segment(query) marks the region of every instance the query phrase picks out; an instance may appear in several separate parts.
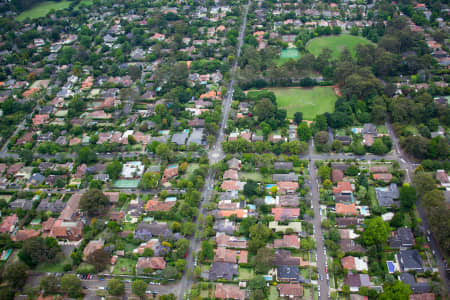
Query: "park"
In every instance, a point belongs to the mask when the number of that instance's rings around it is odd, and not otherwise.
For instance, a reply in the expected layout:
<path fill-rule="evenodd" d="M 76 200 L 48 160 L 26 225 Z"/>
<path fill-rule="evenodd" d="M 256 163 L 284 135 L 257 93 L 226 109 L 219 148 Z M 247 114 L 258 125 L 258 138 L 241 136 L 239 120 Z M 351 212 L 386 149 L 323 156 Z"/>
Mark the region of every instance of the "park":
<path fill-rule="evenodd" d="M 313 39 L 308 42 L 306 46 L 307 51 L 311 53 L 317 57 L 325 47 L 332 51 L 332 58 L 334 59 L 338 58 L 340 53 L 345 47 L 348 48 L 352 55 L 355 56 L 356 50 L 358 44 L 371 44 L 371 42 L 363 37 L 346 34 L 339 35 L 335 35 L 319 37 Z"/>
<path fill-rule="evenodd" d="M 286 109 L 288 118 L 293 118 L 295 112 L 303 112 L 303 119 L 312 121 L 318 115 L 327 112 L 334 112 L 334 105 L 337 99 L 333 87 L 325 87 L 301 88 L 294 87 L 292 88 L 274 88 L 268 89 L 275 93 L 279 108 Z"/>
<path fill-rule="evenodd" d="M 50 11 L 55 10 L 65 9 L 69 7 L 71 3 L 70 1 L 62 1 L 58 2 L 54 1 L 44 1 L 46 2 L 42 2 L 35 5 L 31 8 L 27 10 L 22 12 L 19 16 L 17 16 L 16 20 L 21 21 L 22 21 L 28 18 L 33 19 L 46 16 Z"/>

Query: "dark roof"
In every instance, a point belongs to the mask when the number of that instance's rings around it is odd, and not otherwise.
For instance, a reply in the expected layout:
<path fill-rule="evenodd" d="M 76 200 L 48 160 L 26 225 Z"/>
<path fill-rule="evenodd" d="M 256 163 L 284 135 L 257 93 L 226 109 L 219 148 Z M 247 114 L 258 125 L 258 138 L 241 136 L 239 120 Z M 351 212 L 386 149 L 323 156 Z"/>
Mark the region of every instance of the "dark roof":
<path fill-rule="evenodd" d="M 290 173 L 286 174 L 274 174 L 272 175 L 272 179 L 274 182 L 285 181 L 293 181 L 297 182 L 298 180 L 298 175 L 297 175 L 294 173 Z"/>
<path fill-rule="evenodd" d="M 377 199 L 380 205 L 386 207 L 391 206 L 394 204 L 394 200 L 399 198 L 399 192 L 396 184 L 395 183 L 391 183 L 388 187 L 384 188 L 376 188 L 375 190 Z"/>
<path fill-rule="evenodd" d="M 297 281 L 298 283 L 299 279 L 299 267 L 297 266 L 293 266 L 283 265 L 277 267 L 277 276 L 279 280 L 284 281 L 282 280 Z"/>
<path fill-rule="evenodd" d="M 351 137 L 347 136 L 335 136 L 335 139 L 341 141 L 342 144 L 345 145 L 349 145 L 351 142 Z"/>
<path fill-rule="evenodd" d="M 209 280 L 213 280 L 214 281 L 220 278 L 224 278 L 228 280 L 232 280 L 233 276 L 237 276 L 238 275 L 237 264 L 233 263 L 221 262 L 213 262 L 210 269 L 209 274 Z"/>
<path fill-rule="evenodd" d="M 399 274 L 399 279 L 404 283 L 409 285 L 413 293 L 425 293 L 430 292 L 431 289 L 429 283 L 425 282 L 418 283 L 415 278 L 413 274 L 407 272 Z"/>
<path fill-rule="evenodd" d="M 12 209 L 16 209 L 21 208 L 26 210 L 30 210 L 31 209 L 33 205 L 33 201 L 29 200 L 22 199 L 18 199 L 9 203 L 9 207 Z"/>
<path fill-rule="evenodd" d="M 418 251 L 414 249 L 410 250 L 407 250 L 401 251 L 397 254 L 398 256 L 400 265 L 402 270 L 406 271 L 413 270 L 423 271 L 423 264 L 422 259 Z"/>
<path fill-rule="evenodd" d="M 339 203 L 344 202 L 352 202 L 352 196 L 349 194 L 336 194 L 338 195 L 334 195 L 335 201 L 335 202 Z"/>
<path fill-rule="evenodd" d="M 278 169 L 276 170 L 283 169 L 292 169 L 293 167 L 293 163 L 291 162 L 275 162 L 274 165 L 274 169 Z"/>
<path fill-rule="evenodd" d="M 354 217 L 340 217 L 336 218 L 336 225 L 342 227 L 346 227 L 351 225 L 355 225 L 355 226 L 364 224 L 363 223 L 363 219 L 358 218 Z"/>
<path fill-rule="evenodd" d="M 363 134 L 370 134 L 377 135 L 377 133 L 378 133 L 375 125 L 371 123 L 365 123 L 361 132 Z"/>
<path fill-rule="evenodd" d="M 154 236 L 163 236 L 165 237 L 171 234 L 171 232 L 167 223 L 139 223 L 136 229 L 135 234 L 135 238 L 137 238 L 143 240 L 148 240 L 152 238 Z"/>
<path fill-rule="evenodd" d="M 412 247 L 414 243 L 414 236 L 410 228 L 404 227 L 403 227 L 396 229 L 394 237 L 391 238 L 389 244 L 391 248 Z"/>
<path fill-rule="evenodd" d="M 292 257 L 290 251 L 286 250 L 278 250 L 275 254 L 275 255 L 273 263 L 274 265 L 279 266 L 285 265 L 286 266 L 296 266 L 298 267 L 300 262 L 298 257 Z"/>
<path fill-rule="evenodd" d="M 332 169 L 337 169 L 343 171 L 345 171 L 349 166 L 348 164 L 342 163 L 332 163 L 331 165 Z"/>
<path fill-rule="evenodd" d="M 35 209 L 39 212 L 40 211 L 50 211 L 54 213 L 60 213 L 64 208 L 66 204 L 60 200 L 56 200 L 55 202 L 49 202 L 48 199 L 45 199 L 40 202 L 38 207 Z"/>
<path fill-rule="evenodd" d="M 343 239 L 338 243 L 340 243 L 340 247 L 344 253 L 349 252 L 359 252 L 364 253 L 366 252 L 365 248 L 358 244 L 353 240 L 349 239 Z"/>

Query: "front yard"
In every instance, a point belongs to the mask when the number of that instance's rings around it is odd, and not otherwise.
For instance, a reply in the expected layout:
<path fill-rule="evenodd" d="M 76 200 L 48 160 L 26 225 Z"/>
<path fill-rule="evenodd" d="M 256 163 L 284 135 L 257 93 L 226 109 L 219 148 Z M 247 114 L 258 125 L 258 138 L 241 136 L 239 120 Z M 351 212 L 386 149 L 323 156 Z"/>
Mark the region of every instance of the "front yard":
<path fill-rule="evenodd" d="M 113 274 L 116 275 L 134 275 L 134 271 L 137 261 L 138 260 L 126 258 L 119 257 L 117 261 L 115 267 L 114 265 Z"/>

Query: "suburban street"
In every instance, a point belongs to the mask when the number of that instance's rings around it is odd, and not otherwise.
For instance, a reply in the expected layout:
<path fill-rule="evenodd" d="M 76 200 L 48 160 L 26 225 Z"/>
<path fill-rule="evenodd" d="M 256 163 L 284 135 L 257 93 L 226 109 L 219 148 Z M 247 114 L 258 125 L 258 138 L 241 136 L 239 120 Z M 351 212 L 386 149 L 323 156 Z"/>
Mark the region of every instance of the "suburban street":
<path fill-rule="evenodd" d="M 222 148 L 222 143 L 224 140 L 225 130 L 231 107 L 233 97 L 235 80 L 234 80 L 242 45 L 246 26 L 248 10 L 249 9 L 250 1 L 245 5 L 243 17 L 238 39 L 238 46 L 236 55 L 231 72 L 231 79 L 227 89 L 227 93 L 223 100 L 222 109 L 222 119 L 215 143 L 213 147 L 209 152 L 209 162 L 211 166 L 223 159 L 224 155 Z M 190 250 L 187 259 L 186 270 L 180 282 L 177 298 L 178 300 L 182 300 L 184 296 L 189 290 L 193 282 L 192 272 L 195 266 L 195 262 L 194 261 L 197 253 L 200 249 L 201 242 L 197 235 L 194 235 L 190 241 Z M 202 193 L 202 199 L 199 211 L 199 215 L 204 215 L 209 211 L 205 208 L 210 201 L 214 184 L 215 172 L 211 169 L 210 169 L 206 178 L 204 187 Z M 197 232 L 202 225 L 199 219 L 197 219 Z"/>

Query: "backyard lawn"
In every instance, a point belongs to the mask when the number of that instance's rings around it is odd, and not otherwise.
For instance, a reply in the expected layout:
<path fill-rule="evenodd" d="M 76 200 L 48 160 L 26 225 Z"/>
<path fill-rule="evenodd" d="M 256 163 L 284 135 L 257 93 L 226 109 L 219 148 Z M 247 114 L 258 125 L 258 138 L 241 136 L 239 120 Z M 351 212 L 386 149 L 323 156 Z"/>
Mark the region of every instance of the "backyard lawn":
<path fill-rule="evenodd" d="M 137 262 L 137 260 L 133 259 L 119 257 L 113 270 L 113 274 L 118 275 L 134 275 L 133 272 L 135 266 Z"/>
<path fill-rule="evenodd" d="M 279 298 L 278 292 L 276 287 L 274 286 L 270 286 L 270 289 L 269 300 L 278 300 Z"/>
<path fill-rule="evenodd" d="M 319 114 L 327 112 L 334 112 L 334 105 L 337 99 L 337 97 L 332 87 L 315 87 L 313 88 L 278 88 L 268 89 L 275 93 L 279 107 L 287 110 L 287 114 L 288 118 L 292 118 L 296 112 L 303 112 L 303 119 L 312 121 Z"/>
<path fill-rule="evenodd" d="M 318 56 L 324 48 L 329 48 L 332 52 L 332 58 L 337 58 L 342 50 L 346 47 L 349 49 L 353 56 L 355 56 L 357 44 L 366 44 L 373 43 L 363 37 L 346 34 L 342 34 L 338 35 L 327 36 L 315 38 L 309 41 L 306 46 L 306 49 L 315 56 Z"/>
<path fill-rule="evenodd" d="M 239 280 L 249 280 L 253 278 L 254 276 L 254 271 L 251 269 L 245 268 L 241 268 L 240 266 L 239 271 Z"/>
<path fill-rule="evenodd" d="M 71 262 L 69 258 L 66 257 L 58 262 L 48 262 L 39 264 L 36 268 L 36 271 L 41 272 L 62 272 L 64 271 L 63 267 L 67 264 L 71 264 Z"/>
<path fill-rule="evenodd" d="M 46 16 L 52 9 L 57 10 L 64 9 L 69 7 L 71 3 L 70 1 L 63 1 L 59 2 L 51 1 L 46 1 L 38 4 L 27 10 L 23 12 L 18 16 L 17 16 L 16 20 L 21 21 L 25 20 L 27 18 L 32 18 L 30 19 Z"/>

